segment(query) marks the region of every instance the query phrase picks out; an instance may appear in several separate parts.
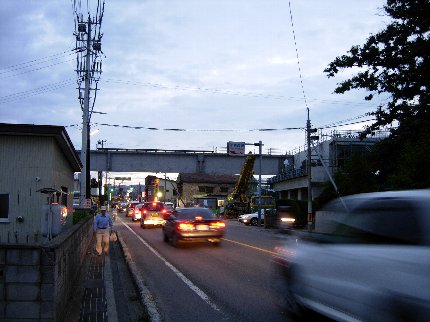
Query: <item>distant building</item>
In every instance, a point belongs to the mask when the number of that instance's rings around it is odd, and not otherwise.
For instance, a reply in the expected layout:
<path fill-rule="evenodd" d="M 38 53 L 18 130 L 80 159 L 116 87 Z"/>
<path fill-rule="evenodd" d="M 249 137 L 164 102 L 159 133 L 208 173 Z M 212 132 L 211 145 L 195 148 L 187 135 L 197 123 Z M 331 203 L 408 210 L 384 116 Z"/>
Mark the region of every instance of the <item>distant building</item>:
<path fill-rule="evenodd" d="M 230 175 L 212 175 L 201 173 L 180 173 L 177 179 L 177 184 L 179 195 L 185 204 L 194 202 L 199 199 L 201 200 L 207 197 L 215 198 L 218 200 L 225 200 L 227 196 L 232 190 L 237 181 L 238 176 Z"/>
<path fill-rule="evenodd" d="M 55 190 L 59 193 L 53 193 L 53 202 L 66 206 L 70 217 L 73 211 L 74 172 L 80 172 L 82 166 L 80 160 L 66 131 L 63 126 L 12 124 L 0 123 L 0 162 L 1 166 L 0 179 L 0 244 L 9 243 L 22 244 L 37 243 L 43 240 L 40 235 L 42 207 L 48 203 L 48 195 L 37 191 L 46 188 Z"/>
<path fill-rule="evenodd" d="M 345 161 L 349 160 L 354 153 L 365 153 L 371 151 L 374 144 L 388 136 L 387 132 L 377 132 L 374 136 L 360 140 L 358 131 L 334 131 L 327 135 L 321 134 L 320 141 L 312 150 L 312 195 L 314 199 L 319 196 L 324 188 L 324 186 L 330 179 L 328 173 L 332 175 L 344 166 Z M 282 172 L 267 181 L 278 194 L 279 199 L 284 199 L 307 200 L 308 191 L 307 166 L 307 150 L 303 149 L 294 154 L 293 159 L 284 163 L 285 166 Z"/>
<path fill-rule="evenodd" d="M 174 181 L 169 179 L 165 179 L 160 177 L 159 180 L 158 186 L 158 190 L 161 194 L 161 196 L 159 200 L 163 202 L 171 202 L 175 205 L 177 204 L 178 198 L 178 192 L 177 183 Z"/>

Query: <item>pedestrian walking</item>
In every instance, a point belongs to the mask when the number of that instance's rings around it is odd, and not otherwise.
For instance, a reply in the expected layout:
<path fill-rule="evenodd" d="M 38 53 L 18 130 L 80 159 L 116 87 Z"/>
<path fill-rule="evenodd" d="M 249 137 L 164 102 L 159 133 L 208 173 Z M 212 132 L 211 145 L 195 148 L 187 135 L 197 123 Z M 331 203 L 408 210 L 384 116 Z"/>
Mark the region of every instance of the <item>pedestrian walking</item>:
<path fill-rule="evenodd" d="M 94 232 L 96 235 L 96 250 L 98 255 L 101 256 L 102 254 L 102 242 L 103 244 L 103 252 L 108 255 L 109 245 L 109 239 L 110 233 L 112 229 L 113 224 L 109 214 L 106 213 L 106 207 L 101 205 L 100 212 L 95 217 L 93 227 Z"/>

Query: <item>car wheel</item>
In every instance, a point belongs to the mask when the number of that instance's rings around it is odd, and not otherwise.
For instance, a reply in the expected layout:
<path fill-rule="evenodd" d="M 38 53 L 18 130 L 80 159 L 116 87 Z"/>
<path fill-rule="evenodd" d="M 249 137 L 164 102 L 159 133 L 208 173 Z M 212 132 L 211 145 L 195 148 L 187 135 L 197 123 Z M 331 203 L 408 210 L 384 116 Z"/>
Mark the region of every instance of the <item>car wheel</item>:
<path fill-rule="evenodd" d="M 164 231 L 163 233 L 163 240 L 164 242 L 168 242 L 169 240 L 169 239 L 166 233 Z"/>
<path fill-rule="evenodd" d="M 141 226 L 144 230 L 146 228 L 146 224 L 145 226 L 144 222 L 141 222 Z"/>
<path fill-rule="evenodd" d="M 172 246 L 177 247 L 179 247 L 179 241 L 177 237 L 177 234 L 173 234 L 171 238 L 171 242 Z"/>
<path fill-rule="evenodd" d="M 253 218 L 250 220 L 250 224 L 254 226 L 256 226 L 258 223 L 258 219 L 257 218 Z"/>

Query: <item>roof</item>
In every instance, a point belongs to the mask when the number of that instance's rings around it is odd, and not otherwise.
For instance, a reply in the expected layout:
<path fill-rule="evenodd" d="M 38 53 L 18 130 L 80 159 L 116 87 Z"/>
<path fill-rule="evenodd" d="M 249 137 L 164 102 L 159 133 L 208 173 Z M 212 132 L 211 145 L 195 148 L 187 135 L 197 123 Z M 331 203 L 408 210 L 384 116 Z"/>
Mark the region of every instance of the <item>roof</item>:
<path fill-rule="evenodd" d="M 64 126 L 43 125 L 25 124 L 18 124 L 0 123 L 0 135 L 21 136 L 34 136 L 41 137 L 39 136 L 51 137 L 55 138 L 61 150 L 65 156 L 72 168 L 74 172 L 80 172 L 82 168 L 82 164 L 80 158 L 77 153 Z"/>
<path fill-rule="evenodd" d="M 196 183 L 202 183 L 225 184 L 234 184 L 238 181 L 238 176 L 230 175 L 213 175 L 202 173 L 180 173 L 177 182 Z"/>

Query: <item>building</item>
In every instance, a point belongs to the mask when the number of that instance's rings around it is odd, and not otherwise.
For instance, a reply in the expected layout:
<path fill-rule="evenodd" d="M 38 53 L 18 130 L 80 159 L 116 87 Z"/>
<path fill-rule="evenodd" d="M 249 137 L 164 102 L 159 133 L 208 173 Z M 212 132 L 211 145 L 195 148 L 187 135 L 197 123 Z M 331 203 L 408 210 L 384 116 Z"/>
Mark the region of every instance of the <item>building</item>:
<path fill-rule="evenodd" d="M 180 173 L 177 179 L 177 186 L 180 200 L 185 204 L 191 203 L 195 203 L 197 199 L 208 198 L 212 199 L 216 198 L 217 202 L 217 206 L 221 206 L 223 204 L 223 200 L 226 200 L 227 196 L 232 190 L 239 176 L 229 175 L 212 175 L 201 173 Z"/>
<path fill-rule="evenodd" d="M 167 178 L 159 178 L 158 189 L 160 193 L 160 195 L 159 200 L 165 202 L 171 202 L 175 205 L 177 205 L 178 199 L 178 192 L 177 183 L 174 181 Z"/>
<path fill-rule="evenodd" d="M 330 176 L 343 167 L 345 161 L 349 160 L 354 153 L 365 153 L 371 151 L 373 145 L 389 135 L 385 132 L 376 132 L 374 136 L 361 140 L 357 131 L 334 131 L 328 134 L 324 134 L 320 133 L 320 140 L 312 149 L 312 165 L 311 169 L 312 173 L 312 194 L 313 198 L 318 197 L 324 188 L 325 184 L 330 180 Z M 293 159 L 286 163 L 282 172 L 267 181 L 271 185 L 273 190 L 277 192 L 279 199 L 307 200 L 308 191 L 307 164 L 307 150 L 304 149 L 294 154 Z"/>
<path fill-rule="evenodd" d="M 0 244 L 8 243 L 23 244 L 41 243 L 41 225 L 42 207 L 49 203 L 47 199 L 52 198 L 53 202 L 66 206 L 71 223 L 73 208 L 74 172 L 80 172 L 82 166 L 80 160 L 64 127 L 60 126 L 15 124 L 8 124 L 0 123 L 0 161 L 1 165 L 0 180 Z M 58 192 L 50 194 L 41 193 L 42 189 L 51 189 Z"/>

